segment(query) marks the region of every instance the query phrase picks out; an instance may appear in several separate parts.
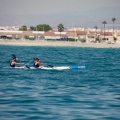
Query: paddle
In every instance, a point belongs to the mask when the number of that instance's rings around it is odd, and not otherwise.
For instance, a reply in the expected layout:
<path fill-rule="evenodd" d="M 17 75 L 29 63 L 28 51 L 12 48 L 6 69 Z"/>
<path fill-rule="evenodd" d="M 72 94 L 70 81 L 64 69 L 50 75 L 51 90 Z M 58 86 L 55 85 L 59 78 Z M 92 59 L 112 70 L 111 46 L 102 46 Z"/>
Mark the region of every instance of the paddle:
<path fill-rule="evenodd" d="M 31 68 L 27 65 L 24 66 L 29 69 Z"/>
<path fill-rule="evenodd" d="M 51 65 L 46 65 L 53 68 L 55 66 Z"/>
<path fill-rule="evenodd" d="M 47 63 L 42 63 L 40 64 L 45 64 L 50 67 L 54 67 L 54 66 Z"/>
<path fill-rule="evenodd" d="M 30 64 L 31 62 L 32 61 L 35 59 L 33 57 L 33 60 L 29 60 L 31 61 L 29 63 L 25 64 L 24 64 L 26 68 L 30 69 L 30 68 L 27 64 Z"/>
<path fill-rule="evenodd" d="M 24 63 L 15 63 L 19 65 L 20 64 L 24 65 L 26 68 L 30 69 L 30 67 Z"/>

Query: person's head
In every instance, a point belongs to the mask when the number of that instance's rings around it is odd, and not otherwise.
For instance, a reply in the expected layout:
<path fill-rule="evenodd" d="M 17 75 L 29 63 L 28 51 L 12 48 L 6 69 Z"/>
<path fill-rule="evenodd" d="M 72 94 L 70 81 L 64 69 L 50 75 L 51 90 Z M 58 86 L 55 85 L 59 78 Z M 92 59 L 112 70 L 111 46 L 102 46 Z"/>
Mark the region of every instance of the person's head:
<path fill-rule="evenodd" d="M 18 58 L 16 58 L 15 54 L 12 54 L 12 59 L 18 60 Z"/>
<path fill-rule="evenodd" d="M 39 58 L 36 58 L 36 61 L 39 61 Z"/>
<path fill-rule="evenodd" d="M 16 62 L 16 58 L 13 58 L 12 61 L 15 62 Z"/>

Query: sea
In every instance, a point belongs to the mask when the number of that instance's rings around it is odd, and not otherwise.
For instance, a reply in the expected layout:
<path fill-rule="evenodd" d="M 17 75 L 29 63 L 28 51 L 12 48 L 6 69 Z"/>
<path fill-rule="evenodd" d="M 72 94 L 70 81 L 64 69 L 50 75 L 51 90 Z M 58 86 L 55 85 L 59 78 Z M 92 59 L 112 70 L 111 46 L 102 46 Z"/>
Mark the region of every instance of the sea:
<path fill-rule="evenodd" d="M 90 48 L 70 47 L 66 47 L 28 46 L 11 46 L 1 45 L 0 48 L 0 120 L 120 120 L 120 48 Z M 10 68 L 9 65 L 12 58 L 11 54 L 15 54 L 19 62 L 23 63 L 29 66 L 33 66 L 34 61 L 33 59 L 37 57 L 46 65 L 61 66 L 74 66 L 72 65 L 87 66 L 83 69 L 57 70 L 53 70 L 31 69 L 22 69 Z"/>

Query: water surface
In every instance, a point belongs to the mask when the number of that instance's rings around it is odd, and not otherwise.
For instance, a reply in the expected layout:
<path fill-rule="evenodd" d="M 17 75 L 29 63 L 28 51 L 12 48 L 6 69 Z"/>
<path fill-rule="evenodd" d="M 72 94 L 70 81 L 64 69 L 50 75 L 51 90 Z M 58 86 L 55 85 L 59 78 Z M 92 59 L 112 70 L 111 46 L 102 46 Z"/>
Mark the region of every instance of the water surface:
<path fill-rule="evenodd" d="M 120 119 L 120 49 L 108 48 L 103 49 L 99 48 L 88 48 L 56 47 L 45 47 L 11 46 L 0 46 L 0 100 L 0 119 L 3 120 L 49 120 L 77 120 L 90 119 L 111 120 Z M 31 66 L 33 65 L 33 58 L 38 57 L 42 61 L 52 65 L 59 66 L 81 65 L 85 65 L 87 69 L 71 70 L 64 70 L 60 71 L 56 70 L 41 70 L 19 69 L 15 69 L 9 68 L 9 63 L 11 59 L 11 54 L 15 53 L 20 61 Z"/>

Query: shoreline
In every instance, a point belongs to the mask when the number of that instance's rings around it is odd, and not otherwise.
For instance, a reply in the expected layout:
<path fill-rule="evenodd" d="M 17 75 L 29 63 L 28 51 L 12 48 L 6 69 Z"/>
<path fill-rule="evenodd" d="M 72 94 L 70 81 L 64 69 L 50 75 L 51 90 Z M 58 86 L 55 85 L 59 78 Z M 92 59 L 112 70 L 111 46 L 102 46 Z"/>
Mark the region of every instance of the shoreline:
<path fill-rule="evenodd" d="M 99 43 L 85 43 L 77 42 L 63 41 L 50 41 L 42 40 L 38 41 L 24 40 L 4 40 L 0 39 L 0 45 L 4 45 L 17 46 L 51 46 L 56 47 L 54 46 L 58 47 L 56 46 L 61 47 L 78 47 L 87 48 L 85 47 L 94 48 L 120 48 L 120 44 L 118 43 L 113 44 Z"/>

